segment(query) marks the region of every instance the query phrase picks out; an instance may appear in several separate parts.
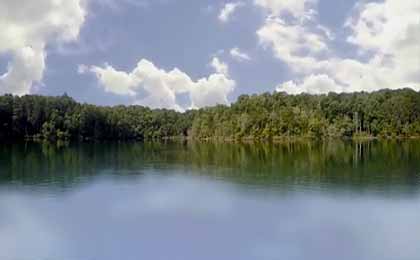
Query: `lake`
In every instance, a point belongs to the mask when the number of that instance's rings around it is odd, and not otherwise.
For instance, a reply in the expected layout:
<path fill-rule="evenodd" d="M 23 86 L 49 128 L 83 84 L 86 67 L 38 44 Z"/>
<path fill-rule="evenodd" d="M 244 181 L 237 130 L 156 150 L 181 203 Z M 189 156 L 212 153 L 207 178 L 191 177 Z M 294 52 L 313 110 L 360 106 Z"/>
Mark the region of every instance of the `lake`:
<path fill-rule="evenodd" d="M 255 260 L 323 260 L 327 259 L 356 260 L 420 260 L 420 140 L 358 142 L 341 141 L 273 143 L 259 144 L 197 143 L 192 142 L 72 144 L 68 146 L 23 143 L 0 145 L 0 260 L 165 260 Z"/>

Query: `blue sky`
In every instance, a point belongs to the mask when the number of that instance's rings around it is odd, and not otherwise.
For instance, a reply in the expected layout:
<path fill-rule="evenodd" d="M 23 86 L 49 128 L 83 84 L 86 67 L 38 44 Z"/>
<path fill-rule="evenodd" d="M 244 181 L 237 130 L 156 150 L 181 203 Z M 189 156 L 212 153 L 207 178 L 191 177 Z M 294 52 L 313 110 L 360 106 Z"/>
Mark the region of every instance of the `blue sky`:
<path fill-rule="evenodd" d="M 418 46 L 420 36 L 409 32 L 420 32 L 419 4 L 414 0 L 363 1 L 359 0 L 259 0 L 252 1 L 184 0 L 73 0 L 61 1 L 45 0 L 35 3 L 29 0 L 0 2 L 1 29 L 6 32 L 0 39 L 0 82 L 0 93 L 58 95 L 65 92 L 79 101 L 103 105 L 137 104 L 181 110 L 235 101 L 237 95 L 278 91 L 285 91 L 292 94 L 304 92 L 316 94 L 330 92 L 372 91 L 382 88 L 420 87 L 420 52 Z"/>

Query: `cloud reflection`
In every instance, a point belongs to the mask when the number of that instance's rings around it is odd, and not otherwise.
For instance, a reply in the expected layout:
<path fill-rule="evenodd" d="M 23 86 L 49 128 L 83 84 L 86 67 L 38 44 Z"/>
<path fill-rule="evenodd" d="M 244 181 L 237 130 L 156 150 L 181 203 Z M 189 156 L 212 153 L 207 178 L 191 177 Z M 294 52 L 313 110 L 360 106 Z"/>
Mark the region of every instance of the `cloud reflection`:
<path fill-rule="evenodd" d="M 44 192 L 35 192 L 22 189 L 0 191 L 0 260 L 23 260 L 54 259 L 68 260 L 115 259 L 182 259 L 186 260 L 205 259 L 256 259 L 260 260 L 279 259 L 297 260 L 310 259 L 357 259 L 414 260 L 420 258 L 418 247 L 420 239 L 416 231 L 420 229 L 420 198 L 392 199 L 365 195 L 316 193 L 299 191 L 292 194 L 269 192 L 262 190 L 251 190 L 243 186 L 235 186 L 206 178 L 183 175 L 165 175 L 148 174 L 135 178 L 121 178 L 97 179 L 93 184 L 65 193 L 57 193 L 55 197 L 46 196 Z"/>

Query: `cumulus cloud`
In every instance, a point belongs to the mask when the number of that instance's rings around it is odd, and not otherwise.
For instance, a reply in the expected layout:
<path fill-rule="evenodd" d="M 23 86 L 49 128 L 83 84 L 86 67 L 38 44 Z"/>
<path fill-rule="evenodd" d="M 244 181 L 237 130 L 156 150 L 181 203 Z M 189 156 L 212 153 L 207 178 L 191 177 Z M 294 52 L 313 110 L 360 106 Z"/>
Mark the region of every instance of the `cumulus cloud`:
<path fill-rule="evenodd" d="M 221 74 L 228 75 L 229 73 L 229 69 L 227 64 L 221 61 L 220 60 L 218 57 L 214 57 L 211 62 L 210 64 L 214 69 L 216 72 Z"/>
<path fill-rule="evenodd" d="M 348 37 L 348 41 L 356 45 L 363 51 L 372 51 L 374 54 L 369 63 L 376 67 L 383 66 L 394 72 L 394 77 L 406 81 L 413 81 L 420 82 L 420 44 L 420 22 L 419 18 L 420 10 L 420 3 L 415 0 L 408 0 L 403 2 L 396 0 L 387 0 L 381 3 L 369 3 L 357 6 L 355 14 L 347 21 L 347 26 L 351 28 L 352 34 Z"/>
<path fill-rule="evenodd" d="M 47 44 L 67 42 L 77 39 L 81 27 L 84 22 L 86 13 L 85 8 L 85 0 L 45 0 L 41 1 L 23 0 L 18 0 L 14 1 L 0 1 L 0 53 L 7 53 L 11 54 L 12 58 L 8 65 L 7 72 L 0 76 L 0 93 L 11 93 L 21 95 L 29 93 L 34 82 L 38 82 L 42 80 L 43 73 L 45 69 L 46 48 Z"/>
<path fill-rule="evenodd" d="M 299 71 L 311 69 L 317 61 L 316 60 L 317 55 L 320 55 L 327 52 L 328 48 L 325 37 L 312 31 L 303 24 L 292 24 L 285 22 L 282 18 L 270 16 L 266 20 L 263 26 L 256 32 L 260 43 L 263 47 L 271 49 L 276 57 L 291 66 L 292 70 Z"/>
<path fill-rule="evenodd" d="M 87 66 L 83 65 L 79 66 L 79 72 L 84 73 L 89 72 L 94 74 L 105 91 L 120 95 L 132 96 L 135 100 L 136 104 L 147 106 L 154 108 L 168 108 L 180 111 L 190 108 L 196 108 L 220 104 L 228 104 L 228 96 L 233 90 L 236 84 L 228 75 L 228 66 L 215 57 L 211 63 L 216 72 L 205 78 L 194 81 L 185 73 L 176 68 L 170 71 L 166 71 L 157 67 L 151 62 L 145 59 L 140 60 L 135 68 L 130 72 L 120 71 L 107 64 L 103 67 L 95 66 Z M 184 94 L 189 95 L 189 105 L 180 104 L 177 95 Z"/>
<path fill-rule="evenodd" d="M 341 92 L 343 87 L 337 83 L 327 75 L 323 74 L 317 75 L 312 75 L 305 77 L 303 81 L 299 84 L 293 81 L 288 81 L 279 85 L 276 89 L 276 91 L 281 92 L 286 92 L 290 94 L 299 94 L 304 93 L 317 94 L 321 94 L 331 92 Z"/>
<path fill-rule="evenodd" d="M 40 50 L 36 50 L 30 47 L 25 47 L 15 50 L 13 60 L 8 64 L 8 68 L 6 73 L 0 76 L 0 93 L 11 93 L 19 95 L 27 94 L 31 85 L 33 81 L 40 81 L 42 78 L 43 72 L 45 68 L 45 56 L 44 51 Z"/>
<path fill-rule="evenodd" d="M 135 92 L 132 88 L 137 84 L 136 79 L 127 73 L 122 71 L 118 71 L 108 64 L 105 64 L 105 68 L 94 66 L 90 68 L 91 72 L 95 73 L 99 81 L 104 88 L 106 92 L 114 93 L 120 95 L 125 95 L 134 96 Z M 82 69 L 81 72 L 84 73 L 88 70 L 86 69 Z M 139 66 L 146 66 L 144 62 Z M 78 68 L 85 68 L 83 65 Z"/>
<path fill-rule="evenodd" d="M 229 21 L 234 12 L 240 7 L 244 5 L 242 2 L 229 2 L 231 3 L 226 3 L 221 10 L 219 14 L 218 18 L 220 21 L 225 23 Z"/>
<path fill-rule="evenodd" d="M 278 16 L 285 14 L 291 15 L 295 17 L 304 17 L 308 15 L 312 15 L 314 11 L 313 11 L 312 7 L 317 3 L 317 0 L 254 0 L 255 5 L 259 6 L 269 11 L 271 15 Z"/>
<path fill-rule="evenodd" d="M 250 56 L 246 53 L 242 51 L 237 47 L 235 47 L 231 49 L 229 53 L 234 59 L 238 61 L 242 61 L 251 60 Z"/>
<path fill-rule="evenodd" d="M 313 15 L 309 20 L 295 19 L 285 19 L 286 14 L 294 17 L 298 17 L 303 14 L 314 14 L 312 6 L 317 1 L 295 1 L 289 5 L 288 1 L 255 0 L 256 4 L 267 9 L 270 13 L 262 27 L 257 32 L 260 45 L 273 51 L 275 57 L 283 61 L 290 67 L 297 79 L 280 84 L 276 90 L 294 93 L 308 92 L 313 93 L 325 93 L 331 91 L 339 92 L 348 91 L 372 91 L 384 88 L 400 88 L 409 87 L 420 90 L 420 54 L 418 42 L 420 41 L 420 24 L 417 17 L 420 12 L 420 4 L 414 0 L 402 1 L 394 0 L 387 0 L 380 2 L 357 4 L 353 13 L 344 26 L 351 29 L 347 41 L 358 48 L 361 57 L 343 58 L 332 52 L 330 41 L 334 40 L 334 36 L 329 29 L 319 24 Z M 324 87 L 319 85 L 324 83 Z"/>

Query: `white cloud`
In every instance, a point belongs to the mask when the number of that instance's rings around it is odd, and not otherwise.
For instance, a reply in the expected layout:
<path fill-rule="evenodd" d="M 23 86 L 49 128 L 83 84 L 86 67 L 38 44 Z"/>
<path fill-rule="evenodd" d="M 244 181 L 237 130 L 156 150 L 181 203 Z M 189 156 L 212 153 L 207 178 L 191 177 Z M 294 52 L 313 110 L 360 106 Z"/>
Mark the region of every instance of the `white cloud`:
<path fill-rule="evenodd" d="M 276 91 L 280 92 L 284 91 L 290 94 L 299 94 L 304 93 L 317 94 L 321 94 L 331 92 L 343 92 L 343 86 L 339 85 L 332 79 L 327 75 L 323 74 L 313 75 L 313 74 L 303 79 L 305 80 L 299 84 L 297 84 L 293 81 L 288 81 L 279 85 L 276 89 Z"/>
<path fill-rule="evenodd" d="M 91 72 L 95 73 L 99 81 L 104 88 L 106 92 L 114 93 L 120 95 L 125 95 L 134 96 L 135 92 L 132 88 L 138 84 L 135 78 L 125 72 L 116 70 L 110 65 L 106 64 L 104 68 L 95 66 L 91 67 Z M 81 71 L 82 73 L 86 72 L 86 69 Z M 78 67 L 81 68 L 86 66 L 82 65 Z"/>
<path fill-rule="evenodd" d="M 228 104 L 228 96 L 233 90 L 236 84 L 235 81 L 229 78 L 227 65 L 217 58 L 213 58 L 212 65 L 217 73 L 212 74 L 208 77 L 194 81 L 185 73 L 176 68 L 168 72 L 155 66 L 152 62 L 142 59 L 131 72 L 118 71 L 111 66 L 106 64 L 105 67 L 92 66 L 87 68 L 83 65 L 79 66 L 79 70 L 83 73 L 89 72 L 94 73 L 101 85 L 108 92 L 120 95 L 132 96 L 136 99 L 135 103 L 141 105 L 148 106 L 154 108 L 168 108 L 180 111 L 190 108 L 196 108 L 218 104 Z M 189 105 L 181 104 L 177 99 L 178 94 L 188 94 L 190 101 Z"/>
<path fill-rule="evenodd" d="M 228 22 L 235 11 L 240 7 L 244 5 L 242 2 L 232 2 L 224 5 L 219 14 L 218 19 L 222 22 Z"/>
<path fill-rule="evenodd" d="M 292 69 L 296 71 L 304 71 L 313 67 L 316 62 L 315 57 L 329 51 L 325 37 L 312 31 L 304 25 L 300 24 L 290 24 L 278 17 L 269 16 L 266 20 L 264 24 L 257 32 L 260 44 L 265 48 L 269 48 L 273 51 L 275 56 L 291 66 Z"/>
<path fill-rule="evenodd" d="M 242 51 L 237 47 L 233 48 L 232 48 L 229 53 L 235 60 L 240 61 L 251 60 L 250 56 Z"/>
<path fill-rule="evenodd" d="M 37 51 L 30 47 L 25 47 L 15 51 L 13 60 L 9 63 L 8 68 L 6 73 L 0 76 L 0 93 L 11 93 L 19 95 L 27 94 L 31 85 L 33 81 L 40 81 L 42 78 L 43 72 L 45 68 L 45 62 L 44 64 L 45 56 L 44 51 L 40 50 Z"/>
<path fill-rule="evenodd" d="M 276 8 L 281 11 L 273 11 L 274 1 L 255 1 L 265 3 L 265 7 L 272 12 L 266 19 L 265 23 L 257 32 L 260 43 L 263 47 L 271 49 L 276 57 L 286 63 L 292 70 L 298 79 L 280 84 L 277 90 L 286 91 L 293 93 L 307 92 L 312 93 L 319 93 L 333 91 L 341 92 L 360 91 L 372 91 L 384 88 L 400 88 L 409 87 L 420 90 L 420 33 L 420 23 L 418 19 L 420 11 L 420 4 L 415 0 L 408 0 L 403 2 L 396 0 L 389 0 L 379 3 L 372 3 L 358 4 L 355 9 L 354 14 L 350 17 L 345 26 L 350 28 L 351 32 L 348 38 L 348 42 L 355 45 L 364 58 L 356 57 L 344 59 L 333 53 L 329 46 L 334 37 L 328 28 L 316 23 L 316 19 L 305 21 L 299 19 L 283 21 L 282 17 L 283 9 L 298 17 L 305 9 L 307 5 L 299 5 L 299 7 L 287 8 L 282 5 L 288 2 L 283 0 Z"/>
<path fill-rule="evenodd" d="M 215 105 L 218 104 L 228 104 L 228 94 L 232 92 L 236 86 L 236 82 L 225 75 L 221 74 L 212 74 L 207 78 L 203 78 L 199 80 L 193 85 L 191 86 L 190 90 L 191 108 L 197 108 Z"/>
<path fill-rule="evenodd" d="M 312 15 L 313 11 L 312 7 L 317 3 L 317 0 L 254 0 L 255 5 L 259 6 L 269 11 L 271 15 L 278 16 L 282 15 L 286 13 L 291 15 L 295 17 L 304 17 L 308 15 Z"/>
<path fill-rule="evenodd" d="M 396 80 L 413 81 L 420 82 L 420 19 L 420 2 L 416 0 L 408 0 L 404 1 L 394 0 L 388 0 L 381 3 L 368 3 L 357 7 L 356 12 L 346 24 L 353 30 L 347 41 L 356 45 L 363 51 L 372 51 L 374 54 L 370 62 L 371 66 L 389 68 Z"/>
<path fill-rule="evenodd" d="M 0 1 L 0 53 L 9 53 L 13 56 L 9 63 L 7 72 L 0 76 L 0 93 L 11 93 L 20 95 L 29 93 L 33 83 L 41 81 L 45 69 L 46 45 L 52 43 L 60 43 L 70 41 L 77 39 L 81 27 L 84 22 L 86 13 L 84 0 L 45 0 L 41 1 L 23 0 L 16 0 L 14 1 Z"/>
<path fill-rule="evenodd" d="M 220 60 L 218 57 L 213 57 L 213 58 L 210 64 L 214 69 L 217 73 L 227 75 L 229 74 L 229 69 L 227 64 L 221 61 Z"/>

